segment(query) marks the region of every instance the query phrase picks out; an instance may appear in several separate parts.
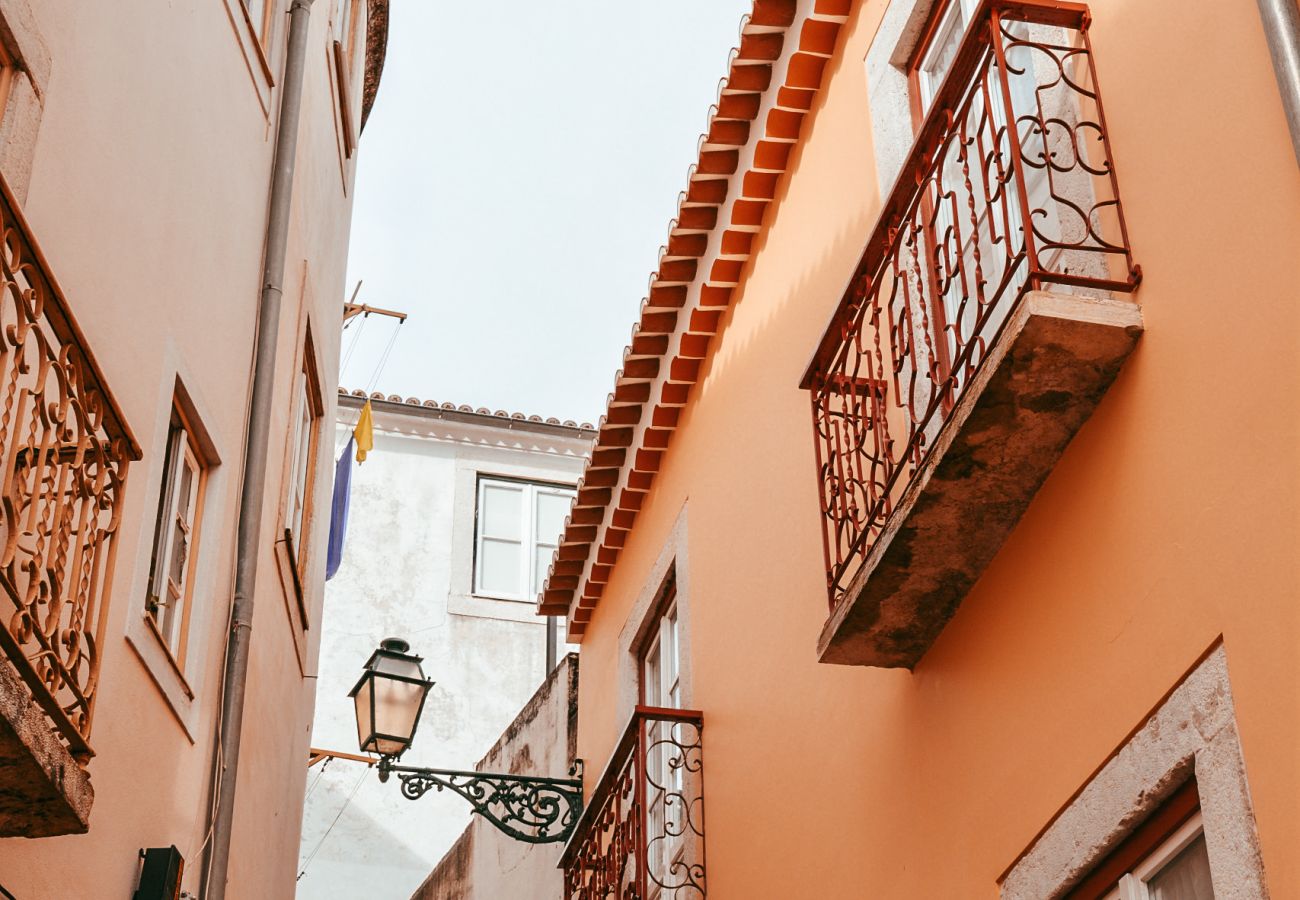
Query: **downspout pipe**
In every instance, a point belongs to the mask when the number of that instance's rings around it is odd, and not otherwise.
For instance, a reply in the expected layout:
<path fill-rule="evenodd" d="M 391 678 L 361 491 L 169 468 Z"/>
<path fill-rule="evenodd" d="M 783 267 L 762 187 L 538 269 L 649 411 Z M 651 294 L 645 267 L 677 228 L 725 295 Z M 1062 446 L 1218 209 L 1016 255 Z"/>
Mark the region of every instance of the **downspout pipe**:
<path fill-rule="evenodd" d="M 262 283 L 255 339 L 255 358 L 247 427 L 236 542 L 235 584 L 224 671 L 219 729 L 218 787 L 212 829 L 212 843 L 205 887 L 205 900 L 225 900 L 246 689 L 267 468 L 269 427 L 275 392 L 275 365 L 304 75 L 311 0 L 291 0 L 289 30 L 270 191 Z"/>
<path fill-rule="evenodd" d="M 1258 5 L 1286 116 L 1297 164 L 1300 165 L 1300 7 L 1295 0 L 1258 0 Z"/>

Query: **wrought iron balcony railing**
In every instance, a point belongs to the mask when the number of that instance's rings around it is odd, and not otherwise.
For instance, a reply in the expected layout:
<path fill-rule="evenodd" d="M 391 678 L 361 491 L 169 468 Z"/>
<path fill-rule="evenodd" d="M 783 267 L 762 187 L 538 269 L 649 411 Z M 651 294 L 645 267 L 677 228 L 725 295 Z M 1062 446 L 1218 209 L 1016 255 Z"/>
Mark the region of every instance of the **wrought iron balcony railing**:
<path fill-rule="evenodd" d="M 0 611 L 0 648 L 17 670 L 73 755 L 83 762 L 92 755 L 89 738 L 97 687 L 104 631 L 128 462 L 141 454 L 60 288 L 7 184 L 0 178 L 0 226 L 4 231 L 0 252 L 0 538 L 0 584 L 8 601 L 7 612 Z"/>
<path fill-rule="evenodd" d="M 704 854 L 702 716 L 700 712 L 638 706 L 562 855 L 566 900 L 697 900 L 706 896 Z"/>
<path fill-rule="evenodd" d="M 811 393 L 830 605 L 835 610 L 888 522 L 891 512 L 934 447 L 948 416 L 972 382 L 1011 313 L 1029 291 L 1049 289 L 1088 296 L 1134 291 L 1141 276 L 1130 252 L 1088 33 L 1089 11 L 1081 4 L 1038 0 L 985 0 L 976 12 L 871 233 L 858 266 L 802 382 Z"/>

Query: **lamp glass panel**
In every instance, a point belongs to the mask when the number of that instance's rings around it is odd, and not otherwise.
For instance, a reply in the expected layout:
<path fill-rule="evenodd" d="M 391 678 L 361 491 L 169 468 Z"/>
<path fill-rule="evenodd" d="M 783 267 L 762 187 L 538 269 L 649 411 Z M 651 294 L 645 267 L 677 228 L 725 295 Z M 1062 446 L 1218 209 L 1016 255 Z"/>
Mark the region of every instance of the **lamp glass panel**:
<path fill-rule="evenodd" d="M 424 683 L 414 683 L 377 677 L 375 681 L 375 734 L 388 735 L 400 739 L 400 743 L 392 749 L 384 749 L 385 740 L 380 741 L 380 752 L 387 753 L 400 752 L 411 741 L 425 691 L 427 687 Z"/>
<path fill-rule="evenodd" d="M 358 736 L 358 743 L 362 753 L 374 749 L 367 746 L 367 742 L 373 732 L 371 719 L 373 676 L 368 675 L 354 696 L 356 712 Z"/>

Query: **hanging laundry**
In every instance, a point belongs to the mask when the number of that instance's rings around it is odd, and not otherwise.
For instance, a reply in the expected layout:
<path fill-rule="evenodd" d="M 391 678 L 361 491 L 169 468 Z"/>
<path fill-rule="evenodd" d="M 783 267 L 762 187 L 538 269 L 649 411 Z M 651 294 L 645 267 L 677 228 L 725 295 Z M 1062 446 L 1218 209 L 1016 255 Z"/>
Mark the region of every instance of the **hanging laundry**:
<path fill-rule="evenodd" d="M 368 452 L 373 449 L 373 426 L 371 402 L 367 400 L 362 409 L 356 426 L 353 433 L 356 445 L 356 458 L 358 463 L 362 463 L 366 460 Z"/>
<path fill-rule="evenodd" d="M 336 464 L 336 468 L 331 506 L 330 526 L 327 550 L 326 573 L 326 581 L 332 579 L 340 567 L 347 524 L 350 499 L 350 484 L 354 438 L 350 438 Z M 357 454 L 361 454 L 360 447 Z"/>

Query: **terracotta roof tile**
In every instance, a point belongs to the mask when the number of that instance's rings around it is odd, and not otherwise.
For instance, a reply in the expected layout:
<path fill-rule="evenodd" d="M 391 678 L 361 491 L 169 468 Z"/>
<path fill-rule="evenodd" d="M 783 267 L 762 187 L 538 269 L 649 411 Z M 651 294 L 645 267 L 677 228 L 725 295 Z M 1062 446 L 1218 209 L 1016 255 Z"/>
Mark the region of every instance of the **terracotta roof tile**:
<path fill-rule="evenodd" d="M 569 616 L 569 638 L 581 639 L 669 446 L 680 415 L 753 248 L 770 200 L 775 196 L 851 5 L 851 0 L 814 0 L 812 12 L 800 17 L 796 0 L 754 0 L 750 15 L 743 19 L 739 47 L 733 50 L 694 163 L 640 313 L 598 430 L 598 435 L 538 605 L 540 614 Z"/>

